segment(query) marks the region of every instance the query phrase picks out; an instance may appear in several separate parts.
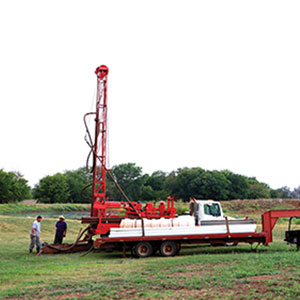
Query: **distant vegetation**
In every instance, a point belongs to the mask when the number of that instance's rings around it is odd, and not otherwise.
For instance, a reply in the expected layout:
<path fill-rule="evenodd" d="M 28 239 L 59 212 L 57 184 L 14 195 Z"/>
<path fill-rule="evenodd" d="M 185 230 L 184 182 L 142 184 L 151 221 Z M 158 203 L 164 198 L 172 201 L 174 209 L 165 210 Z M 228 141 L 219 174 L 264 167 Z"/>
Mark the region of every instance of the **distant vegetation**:
<path fill-rule="evenodd" d="M 13 203 L 7 203 L 5 204 L 0 205 L 0 215 L 12 214 L 16 215 L 20 214 L 21 215 L 28 212 L 40 212 L 38 213 L 45 212 L 64 212 L 64 213 L 68 212 L 85 211 L 89 211 L 91 207 L 87 204 L 72 204 L 68 203 L 68 204 L 63 203 L 55 204 L 35 204 Z"/>
<path fill-rule="evenodd" d="M 261 215 L 268 210 L 289 209 L 299 209 L 300 205 L 300 199 L 253 199 L 249 200 L 243 199 L 245 200 L 235 200 L 221 201 L 223 212 L 230 217 L 241 218 L 247 216 L 256 220 L 259 225 L 261 221 Z M 75 220 L 79 216 L 78 212 L 85 213 L 86 216 L 90 210 L 90 204 L 88 203 L 83 204 L 73 203 L 65 203 L 47 204 L 43 203 L 31 204 L 22 203 L 18 202 L 19 203 L 8 203 L 0 205 L 0 215 L 26 216 L 30 215 L 35 216 L 40 213 L 44 217 L 61 214 L 65 215 L 68 219 L 74 216 Z M 189 203 L 178 200 L 175 204 L 178 215 L 182 215 L 189 211 Z M 278 222 L 283 223 L 288 221 L 288 219 L 281 218 Z M 300 224 L 300 220 L 295 220 L 294 224 Z"/>
<path fill-rule="evenodd" d="M 169 173 L 161 171 L 156 171 L 151 174 L 143 174 L 141 167 L 137 166 L 133 163 L 127 163 L 114 166 L 111 171 L 113 176 L 129 198 L 134 201 L 142 201 L 163 200 L 170 195 L 187 202 L 190 196 L 200 199 L 229 200 L 237 199 L 286 198 L 300 198 L 300 186 L 292 191 L 287 187 L 283 187 L 275 190 L 271 189 L 266 183 L 259 182 L 255 177 L 248 177 L 234 173 L 228 170 L 216 171 L 205 170 L 201 168 L 181 168 Z M 87 173 L 86 168 L 80 168 L 76 170 L 71 170 L 42 178 L 36 186 L 31 190 L 26 179 L 17 172 L 6 172 L 0 169 L 0 203 L 16 202 L 21 200 L 34 198 L 38 200 L 42 203 L 90 203 L 89 198 L 91 194 L 91 188 L 88 186 L 91 182 L 91 174 Z M 122 196 L 108 175 L 107 182 L 107 195 L 112 200 L 122 200 Z M 82 192 L 85 187 L 87 188 Z"/>
<path fill-rule="evenodd" d="M 0 170 L 0 203 L 16 202 L 19 201 L 26 199 L 31 199 L 32 195 L 30 191 L 30 187 L 27 185 L 28 181 L 24 179 L 22 175 L 20 173 L 16 172 L 6 172 L 1 169 Z"/>

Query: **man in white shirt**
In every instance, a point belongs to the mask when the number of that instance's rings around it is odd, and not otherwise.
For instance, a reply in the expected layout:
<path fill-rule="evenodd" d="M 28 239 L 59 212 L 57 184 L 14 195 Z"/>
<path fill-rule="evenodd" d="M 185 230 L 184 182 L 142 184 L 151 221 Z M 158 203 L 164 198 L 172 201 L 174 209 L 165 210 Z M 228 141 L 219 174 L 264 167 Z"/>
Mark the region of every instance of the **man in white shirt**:
<path fill-rule="evenodd" d="M 33 222 L 30 235 L 31 242 L 30 243 L 29 252 L 32 253 L 34 246 L 35 245 L 36 245 L 36 249 L 38 254 L 40 251 L 40 241 L 41 223 L 42 217 L 41 216 L 37 216 L 37 219 Z"/>

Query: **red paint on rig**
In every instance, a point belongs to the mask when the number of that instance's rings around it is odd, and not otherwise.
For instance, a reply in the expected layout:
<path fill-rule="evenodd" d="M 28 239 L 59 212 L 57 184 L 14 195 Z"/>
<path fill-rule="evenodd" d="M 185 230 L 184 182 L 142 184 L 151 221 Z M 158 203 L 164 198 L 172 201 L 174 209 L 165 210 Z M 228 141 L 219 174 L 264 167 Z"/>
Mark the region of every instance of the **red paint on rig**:
<path fill-rule="evenodd" d="M 91 232 L 93 235 L 98 234 L 107 234 L 111 228 L 120 226 L 120 221 L 124 218 L 136 218 L 141 219 L 146 218 L 150 219 L 155 218 L 175 218 L 177 212 L 174 206 L 174 197 L 167 197 L 167 207 L 165 207 L 165 203 L 161 201 L 159 207 L 155 207 L 151 202 L 142 207 L 141 202 L 130 201 L 116 181 L 110 173 L 106 166 L 107 158 L 107 82 L 109 70 L 107 66 L 101 64 L 95 71 L 97 78 L 97 87 L 96 110 L 95 112 L 88 113 L 84 116 L 95 115 L 95 125 L 94 142 L 90 144 L 93 160 L 92 172 L 93 176 L 92 181 L 91 210 L 91 217 L 86 217 L 82 219 L 83 223 L 91 224 Z M 106 179 L 108 173 L 126 201 L 119 202 L 115 201 L 110 201 L 106 196 Z"/>
<path fill-rule="evenodd" d="M 208 244 L 215 245 L 236 244 L 242 242 L 251 244 L 255 243 L 267 245 L 272 242 L 272 231 L 279 217 L 300 217 L 300 210 L 281 210 L 265 212 L 262 216 L 262 232 L 255 231 L 234 233 L 230 232 L 229 219 L 225 216 L 226 232 L 220 233 L 195 233 L 192 228 L 187 233 L 180 232 L 173 235 L 168 235 L 163 229 L 159 235 L 145 235 L 144 224 L 144 219 L 172 218 L 176 218 L 176 210 L 174 207 L 174 198 L 170 197 L 167 198 L 167 208 L 162 200 L 157 208 L 150 202 L 144 206 L 139 202 L 130 201 L 122 189 L 109 171 L 106 166 L 107 156 L 106 146 L 107 136 L 107 78 L 109 70 L 104 64 L 97 68 L 95 72 L 97 76 L 97 88 L 96 111 L 85 114 L 84 121 L 87 131 L 87 135 L 86 140 L 91 149 L 87 161 L 87 168 L 90 156 L 93 156 L 93 165 L 90 171 L 93 175 L 92 183 L 82 190 L 92 186 L 91 205 L 91 216 L 82 218 L 82 223 L 90 224 L 84 231 L 80 233 L 75 243 L 71 245 L 67 245 L 59 246 L 46 244 L 38 255 L 45 253 L 75 252 L 89 249 L 87 253 L 95 248 L 123 249 L 123 256 L 125 256 L 126 250 L 130 250 L 138 257 L 145 257 L 149 256 L 158 249 L 162 256 L 172 256 L 178 254 L 181 244 Z M 134 236 L 109 237 L 109 233 L 112 228 L 120 227 L 120 224 L 123 218 L 136 219 L 141 219 L 142 235 Z M 108 173 L 123 197 L 126 201 L 115 202 L 109 200 L 106 196 L 106 176 Z M 86 116 L 95 115 L 95 127 L 94 140 L 92 138 L 87 125 Z M 297 242 L 297 248 L 300 249 L 300 235 L 295 231 Z M 190 204 L 190 215 L 194 216 L 193 210 L 195 207 Z M 93 242 L 92 237 L 99 234 L 101 236 Z M 197 223 L 194 228 L 201 226 L 206 226 Z M 192 198 L 190 202 L 195 204 L 196 200 Z M 87 233 L 81 241 L 81 238 L 86 231 Z M 245 222 L 249 219 L 245 217 Z"/>
<path fill-rule="evenodd" d="M 97 74 L 98 79 L 103 80 L 108 74 L 109 70 L 107 66 L 103 65 L 102 65 L 98 67 L 97 67 L 95 71 L 96 76 Z"/>
<path fill-rule="evenodd" d="M 98 216 L 99 209 L 97 205 L 105 202 L 106 192 L 106 167 L 107 145 L 107 77 L 109 69 L 105 65 L 101 65 L 96 69 L 95 73 L 97 76 L 97 89 L 95 127 L 95 134 L 93 152 L 93 170 L 92 193 L 92 199 L 91 216 Z M 98 142 L 100 137 L 100 143 Z M 100 164 L 98 167 L 98 163 Z"/>

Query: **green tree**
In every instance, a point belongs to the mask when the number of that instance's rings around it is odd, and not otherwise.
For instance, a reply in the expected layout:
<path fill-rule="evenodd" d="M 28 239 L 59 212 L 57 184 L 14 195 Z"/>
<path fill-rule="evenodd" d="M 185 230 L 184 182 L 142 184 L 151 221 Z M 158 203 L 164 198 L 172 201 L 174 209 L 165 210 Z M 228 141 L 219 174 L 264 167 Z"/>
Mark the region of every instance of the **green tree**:
<path fill-rule="evenodd" d="M 273 190 L 273 188 L 270 192 L 270 197 L 273 199 L 280 198 L 279 195 L 279 191 L 276 189 Z"/>
<path fill-rule="evenodd" d="M 270 187 L 266 184 L 258 181 L 256 178 L 252 177 L 253 178 L 248 178 L 248 182 L 250 186 L 249 185 L 248 199 L 252 199 L 269 198 L 271 197 L 271 191 Z"/>
<path fill-rule="evenodd" d="M 228 199 L 232 200 L 233 199 L 246 199 L 248 196 L 248 194 L 250 186 L 248 182 L 247 177 L 237 174 L 234 173 L 228 170 L 225 170 L 221 172 L 226 178 L 230 183 L 228 186 Z"/>
<path fill-rule="evenodd" d="M 151 176 L 146 175 L 145 187 L 144 188 L 142 196 L 143 200 L 164 200 L 168 195 L 168 191 L 165 190 L 164 187 L 167 177 L 165 172 L 159 170 L 152 173 Z M 146 192 L 148 193 L 148 197 L 147 199 L 147 194 L 145 195 L 144 193 Z M 152 191 L 149 191 L 151 190 L 147 187 L 151 187 Z M 148 199 L 151 195 L 152 199 Z"/>
<path fill-rule="evenodd" d="M 292 193 L 290 189 L 286 186 L 280 188 L 279 189 L 271 190 L 271 198 L 278 198 L 287 199 L 292 197 Z"/>
<path fill-rule="evenodd" d="M 177 178 L 178 172 L 174 171 L 171 171 L 167 176 L 163 186 L 163 190 L 167 193 L 166 194 L 174 196 L 177 198 L 179 198 L 179 188 L 177 184 Z"/>
<path fill-rule="evenodd" d="M 18 172 L 6 172 L 2 169 L 0 169 L 0 203 L 5 203 L 19 201 L 32 198 L 32 195 L 30 191 L 30 188 L 27 183 L 28 181 L 24 179 L 22 175 Z"/>
<path fill-rule="evenodd" d="M 162 171 L 159 170 L 152 173 L 150 177 L 149 175 L 145 183 L 146 186 L 150 186 L 154 189 L 152 190 L 158 191 L 163 190 L 163 187 L 166 180 L 166 173 Z"/>
<path fill-rule="evenodd" d="M 177 195 L 185 201 L 188 201 L 191 196 L 194 196 L 199 195 L 199 191 L 201 186 L 202 186 L 202 177 L 205 172 L 206 171 L 200 168 L 184 168 L 182 169 L 178 169 L 178 174 L 176 177 L 176 183 L 175 190 L 172 191 L 172 195 Z"/>
<path fill-rule="evenodd" d="M 71 171 L 67 171 L 63 174 L 65 175 L 67 184 L 68 184 L 70 196 L 69 198 L 69 202 L 76 203 L 88 203 L 90 202 L 91 194 L 91 188 L 87 188 L 83 193 L 84 198 L 81 196 L 81 192 L 85 187 L 91 183 L 92 179 L 91 173 L 87 173 L 85 166 L 76 170 Z"/>
<path fill-rule="evenodd" d="M 200 186 L 199 184 L 198 194 L 195 194 L 195 197 L 201 199 L 225 200 L 228 200 L 230 182 L 227 179 L 221 172 L 217 171 L 205 171 L 207 172 L 203 173 L 201 179 L 199 178 Z"/>
<path fill-rule="evenodd" d="M 151 201 L 155 200 L 156 196 L 156 193 L 150 185 L 147 185 L 143 186 L 141 195 L 141 199 L 147 201 Z"/>
<path fill-rule="evenodd" d="M 47 176 L 41 179 L 38 185 L 36 185 L 33 192 L 34 192 L 34 197 L 43 203 L 65 203 L 70 201 L 70 193 L 69 186 L 67 181 L 67 177 L 64 174 L 58 173 L 52 176 Z"/>
<path fill-rule="evenodd" d="M 218 171 L 206 171 L 201 168 L 185 168 L 178 170 L 178 174 L 176 178 L 176 186 L 173 190 L 172 195 L 176 194 L 185 201 L 188 201 L 190 197 L 194 197 L 198 199 L 205 199 L 224 200 L 228 200 L 228 187 L 230 183 L 222 173 Z"/>
<path fill-rule="evenodd" d="M 142 168 L 135 165 L 135 163 L 127 163 L 125 164 L 120 164 L 112 167 L 111 173 L 119 185 L 131 201 L 137 201 L 141 200 L 142 191 L 143 191 L 144 184 L 147 178 L 148 177 L 142 174 Z M 114 184 L 112 183 L 110 178 L 108 178 L 107 191 L 109 197 L 115 200 L 124 200 L 122 196 Z"/>

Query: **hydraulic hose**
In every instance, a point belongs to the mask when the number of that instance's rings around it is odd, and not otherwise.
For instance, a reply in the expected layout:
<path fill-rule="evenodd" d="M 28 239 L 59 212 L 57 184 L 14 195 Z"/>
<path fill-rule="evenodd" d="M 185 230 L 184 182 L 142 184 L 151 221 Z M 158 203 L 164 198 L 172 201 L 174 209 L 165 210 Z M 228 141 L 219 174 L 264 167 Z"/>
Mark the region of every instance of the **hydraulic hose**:
<path fill-rule="evenodd" d="M 65 252 L 70 250 L 72 249 L 79 244 L 80 240 L 80 239 L 83 235 L 90 227 L 87 227 L 85 230 L 80 233 L 77 239 L 74 244 L 67 248 L 63 249 L 60 248 L 50 244 L 45 243 L 45 246 L 43 247 L 49 247 L 49 248 L 57 250 L 61 252 Z"/>

